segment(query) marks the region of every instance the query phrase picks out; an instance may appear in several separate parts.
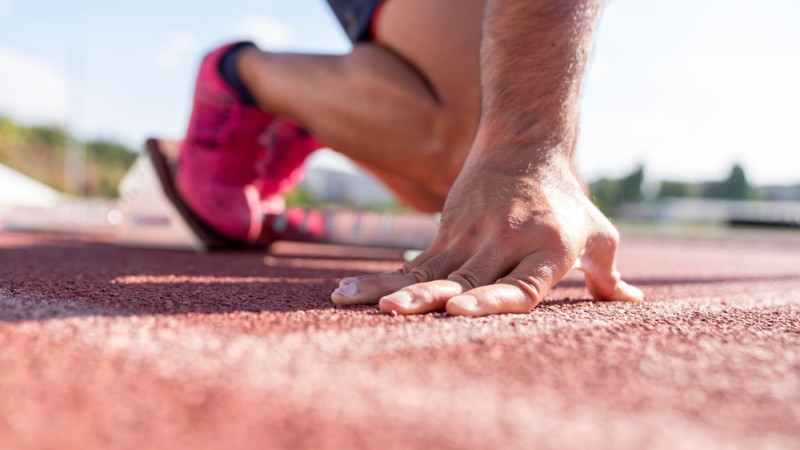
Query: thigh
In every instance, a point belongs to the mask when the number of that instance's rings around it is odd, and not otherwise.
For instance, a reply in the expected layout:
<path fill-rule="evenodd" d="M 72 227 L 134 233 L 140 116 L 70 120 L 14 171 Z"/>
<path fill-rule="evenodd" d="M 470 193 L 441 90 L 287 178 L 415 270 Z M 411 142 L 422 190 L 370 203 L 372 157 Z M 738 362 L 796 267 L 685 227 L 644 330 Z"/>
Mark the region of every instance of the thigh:
<path fill-rule="evenodd" d="M 452 119 L 454 132 L 462 133 L 467 146 L 471 145 L 480 112 L 479 83 L 479 42 L 484 0 L 385 0 L 374 23 L 373 38 L 379 44 L 387 48 L 416 69 L 428 83 L 446 114 Z"/>

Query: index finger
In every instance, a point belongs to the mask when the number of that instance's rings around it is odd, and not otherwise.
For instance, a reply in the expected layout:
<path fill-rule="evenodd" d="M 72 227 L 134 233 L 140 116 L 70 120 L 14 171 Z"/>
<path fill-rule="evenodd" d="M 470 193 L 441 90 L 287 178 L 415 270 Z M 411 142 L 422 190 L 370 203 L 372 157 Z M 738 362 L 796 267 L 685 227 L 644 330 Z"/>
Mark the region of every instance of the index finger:
<path fill-rule="evenodd" d="M 567 273 L 573 264 L 564 253 L 548 249 L 541 249 L 523 259 L 512 272 L 494 284 L 478 287 L 450 299 L 445 306 L 448 314 L 457 315 L 479 316 L 503 313 L 526 313 L 531 311 L 544 297 L 551 287 Z"/>

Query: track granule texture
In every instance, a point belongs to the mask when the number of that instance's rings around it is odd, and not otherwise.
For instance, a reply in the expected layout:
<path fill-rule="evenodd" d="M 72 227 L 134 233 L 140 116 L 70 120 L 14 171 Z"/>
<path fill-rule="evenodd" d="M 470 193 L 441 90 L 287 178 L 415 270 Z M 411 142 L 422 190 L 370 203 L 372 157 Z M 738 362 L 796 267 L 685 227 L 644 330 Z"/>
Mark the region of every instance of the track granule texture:
<path fill-rule="evenodd" d="M 99 238 L 0 233 L 0 448 L 254 448 L 454 448 L 553 449 L 800 448 L 800 244 L 628 237 L 620 253 L 620 271 L 648 295 L 644 304 L 590 302 L 578 274 L 569 275 L 532 313 L 473 319 L 449 317 L 441 313 L 410 317 L 381 316 L 375 307 L 337 307 L 328 299 L 340 276 L 394 270 L 402 263 L 395 251 L 280 243 L 273 252 L 200 254 L 119 248 Z"/>

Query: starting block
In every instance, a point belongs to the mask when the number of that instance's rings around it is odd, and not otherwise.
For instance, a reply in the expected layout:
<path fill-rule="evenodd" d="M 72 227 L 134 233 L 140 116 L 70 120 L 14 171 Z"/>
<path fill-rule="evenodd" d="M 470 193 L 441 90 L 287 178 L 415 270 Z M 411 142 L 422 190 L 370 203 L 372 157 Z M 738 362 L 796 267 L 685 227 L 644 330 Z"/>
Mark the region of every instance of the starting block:
<path fill-rule="evenodd" d="M 159 139 L 148 139 L 146 152 L 141 153 L 119 185 L 121 220 L 118 228 L 121 246 L 191 250 L 202 252 L 220 249 L 267 248 L 272 242 L 280 240 L 419 250 L 425 249 L 432 243 L 438 229 L 438 215 L 424 214 L 398 214 L 358 211 L 289 208 L 281 214 L 263 216 L 262 235 L 254 242 L 237 242 L 220 235 L 201 221 L 184 203 L 174 188 L 173 173 L 180 145 L 179 141 Z"/>

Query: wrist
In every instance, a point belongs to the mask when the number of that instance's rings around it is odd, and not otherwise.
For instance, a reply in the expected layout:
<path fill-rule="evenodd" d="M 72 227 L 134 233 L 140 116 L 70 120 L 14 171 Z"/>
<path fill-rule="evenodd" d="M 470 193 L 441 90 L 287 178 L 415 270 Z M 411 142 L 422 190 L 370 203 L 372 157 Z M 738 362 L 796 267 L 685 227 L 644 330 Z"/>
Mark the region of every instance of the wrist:
<path fill-rule="evenodd" d="M 481 171 L 513 173 L 518 176 L 549 174 L 567 174 L 572 175 L 572 140 L 559 142 L 542 142 L 532 145 L 510 145 L 500 146 L 496 145 L 481 147 L 476 143 L 469 155 L 462 171 L 470 171 L 474 170 Z"/>
<path fill-rule="evenodd" d="M 578 131 L 579 115 L 577 109 L 562 105 L 561 111 L 549 111 L 531 116 L 511 117 L 504 113 L 493 113 L 484 111 L 479 124 L 470 154 L 478 158 L 496 159 L 505 157 L 515 160 L 568 162 L 573 153 Z"/>

